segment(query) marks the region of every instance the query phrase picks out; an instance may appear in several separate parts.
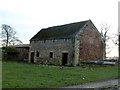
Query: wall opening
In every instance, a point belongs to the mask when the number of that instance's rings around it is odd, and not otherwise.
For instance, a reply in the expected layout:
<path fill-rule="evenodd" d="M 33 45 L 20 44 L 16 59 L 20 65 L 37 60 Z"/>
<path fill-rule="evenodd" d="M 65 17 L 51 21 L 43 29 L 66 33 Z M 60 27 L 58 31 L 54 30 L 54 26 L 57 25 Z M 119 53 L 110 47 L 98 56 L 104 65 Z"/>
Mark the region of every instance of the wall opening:
<path fill-rule="evenodd" d="M 36 57 L 39 57 L 39 52 L 37 50 L 36 55 Z"/>
<path fill-rule="evenodd" d="M 53 58 L 53 52 L 50 52 L 49 57 L 52 58 Z"/>
<path fill-rule="evenodd" d="M 34 52 L 31 52 L 31 63 L 34 63 Z"/>
<path fill-rule="evenodd" d="M 68 60 L 68 53 L 62 53 L 62 65 L 66 65 Z"/>

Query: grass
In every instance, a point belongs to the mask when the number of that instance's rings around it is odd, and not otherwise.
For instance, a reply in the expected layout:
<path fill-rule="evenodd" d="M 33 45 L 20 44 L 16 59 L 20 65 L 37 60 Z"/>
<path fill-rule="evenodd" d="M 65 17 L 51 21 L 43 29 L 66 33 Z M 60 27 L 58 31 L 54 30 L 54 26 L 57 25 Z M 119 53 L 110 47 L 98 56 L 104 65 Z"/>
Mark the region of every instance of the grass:
<path fill-rule="evenodd" d="M 10 62 L 3 62 L 2 65 L 2 75 L 2 87 L 5 88 L 44 88 L 61 87 L 71 85 L 79 84 L 89 82 L 102 80 L 116 78 L 118 77 L 118 67 L 116 66 L 102 66 L 104 67 L 96 66 L 90 66 L 85 68 L 79 67 L 65 67 L 61 68 L 60 66 L 50 66 L 42 65 L 28 64 L 24 63 Z"/>
<path fill-rule="evenodd" d="M 0 58 L 0 89 L 2 89 L 2 60 Z"/>

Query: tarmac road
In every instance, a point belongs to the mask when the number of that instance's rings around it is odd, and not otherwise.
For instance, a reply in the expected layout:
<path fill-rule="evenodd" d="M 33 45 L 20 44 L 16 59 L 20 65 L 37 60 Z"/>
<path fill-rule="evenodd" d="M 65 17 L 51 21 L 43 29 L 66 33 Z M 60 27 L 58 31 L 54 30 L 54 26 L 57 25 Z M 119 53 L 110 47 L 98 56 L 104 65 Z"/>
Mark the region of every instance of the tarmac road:
<path fill-rule="evenodd" d="M 120 81 L 120 79 L 114 79 L 112 80 L 108 80 L 96 82 L 93 82 L 84 84 L 71 86 L 63 87 L 66 88 L 107 88 L 110 87 L 108 88 L 113 87 L 117 88 L 117 89 L 114 90 L 120 90 L 120 87 L 118 88 L 118 81 Z M 104 89 L 107 90 L 109 89 Z M 109 90 L 111 90 L 110 88 Z M 119 83 L 120 85 L 120 82 Z"/>

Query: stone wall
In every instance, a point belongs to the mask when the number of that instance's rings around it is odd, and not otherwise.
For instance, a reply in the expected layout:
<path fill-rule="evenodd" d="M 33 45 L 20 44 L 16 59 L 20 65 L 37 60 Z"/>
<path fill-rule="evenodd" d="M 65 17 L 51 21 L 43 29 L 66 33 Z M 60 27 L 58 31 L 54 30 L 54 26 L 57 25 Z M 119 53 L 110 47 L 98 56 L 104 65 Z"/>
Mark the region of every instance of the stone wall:
<path fill-rule="evenodd" d="M 62 65 L 63 53 L 66 54 L 66 53 L 68 54 L 67 65 L 71 65 L 75 66 L 81 62 L 81 61 L 92 60 L 98 60 L 103 59 L 103 42 L 99 32 L 92 22 L 89 21 L 81 30 L 74 35 L 74 39 L 63 39 L 47 40 L 43 40 L 35 41 L 35 40 L 30 42 L 30 46 L 29 61 L 29 63 L 32 55 L 35 63 L 47 64 Z M 65 57 L 66 59 L 66 56 Z"/>
<path fill-rule="evenodd" d="M 35 41 L 31 41 L 30 52 L 31 50 L 30 54 L 29 54 L 30 56 L 31 52 L 34 52 L 34 62 L 36 63 L 47 64 L 62 65 L 62 53 L 68 53 L 68 60 L 67 64 L 70 65 L 73 63 L 73 55 L 74 57 L 73 52 L 73 46 L 74 48 L 73 43 L 73 39 L 57 39 L 53 40 L 49 40 Z M 52 59 L 50 56 L 50 52 L 53 53 Z M 37 55 L 38 54 L 40 55 Z"/>
<path fill-rule="evenodd" d="M 29 51 L 29 46 L 27 47 L 16 47 L 16 49 L 17 49 L 19 53 L 18 58 L 20 61 L 28 61 Z"/>
<path fill-rule="evenodd" d="M 101 59 L 102 61 L 103 57 L 103 44 L 100 34 L 97 30 L 93 24 L 89 23 L 85 26 L 85 27 L 83 31 L 82 31 L 80 35 L 79 48 L 80 51 L 79 52 L 80 62 L 84 60 L 100 60 Z"/>

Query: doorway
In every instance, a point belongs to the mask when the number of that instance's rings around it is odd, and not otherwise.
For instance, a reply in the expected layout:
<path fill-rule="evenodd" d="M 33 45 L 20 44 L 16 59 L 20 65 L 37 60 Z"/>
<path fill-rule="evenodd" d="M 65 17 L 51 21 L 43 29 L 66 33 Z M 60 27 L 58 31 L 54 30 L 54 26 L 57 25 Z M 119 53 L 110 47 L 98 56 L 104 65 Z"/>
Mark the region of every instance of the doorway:
<path fill-rule="evenodd" d="M 62 65 L 66 65 L 68 60 L 68 53 L 62 53 Z"/>
<path fill-rule="evenodd" d="M 34 63 L 34 52 L 31 52 L 31 63 Z"/>

